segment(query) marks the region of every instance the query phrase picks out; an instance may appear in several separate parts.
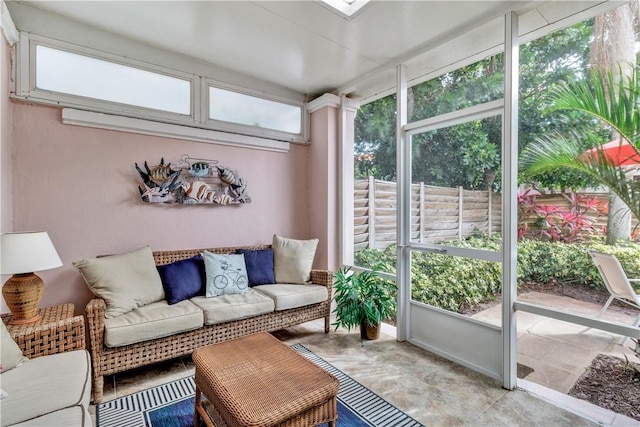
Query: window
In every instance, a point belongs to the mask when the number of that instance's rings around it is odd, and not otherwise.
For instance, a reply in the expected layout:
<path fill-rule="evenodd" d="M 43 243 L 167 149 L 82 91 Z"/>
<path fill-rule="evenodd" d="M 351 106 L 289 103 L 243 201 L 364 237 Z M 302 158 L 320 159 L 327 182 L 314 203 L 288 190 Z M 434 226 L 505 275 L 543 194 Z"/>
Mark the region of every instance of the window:
<path fill-rule="evenodd" d="M 209 118 L 211 119 L 269 129 L 296 134 L 301 133 L 302 123 L 302 107 L 270 100 L 210 86 L 209 91 Z"/>
<path fill-rule="evenodd" d="M 152 51 L 148 56 L 156 59 L 152 62 L 146 62 L 37 35 L 21 32 L 15 64 L 15 85 L 12 89 L 12 98 L 70 108 L 63 115 L 69 123 L 109 129 L 121 129 L 136 133 L 153 134 L 217 144 L 229 144 L 269 150 L 288 151 L 290 143 L 308 143 L 309 114 L 305 107 L 306 96 L 259 81 L 249 81 L 250 87 L 235 86 L 233 81 L 221 81 L 195 72 L 200 64 L 196 62 L 172 62 L 171 54 L 157 55 Z"/>
<path fill-rule="evenodd" d="M 132 67 L 48 47 L 36 44 L 36 88 L 50 91 L 164 111 L 186 115 L 191 115 L 191 85 L 190 81 Z"/>

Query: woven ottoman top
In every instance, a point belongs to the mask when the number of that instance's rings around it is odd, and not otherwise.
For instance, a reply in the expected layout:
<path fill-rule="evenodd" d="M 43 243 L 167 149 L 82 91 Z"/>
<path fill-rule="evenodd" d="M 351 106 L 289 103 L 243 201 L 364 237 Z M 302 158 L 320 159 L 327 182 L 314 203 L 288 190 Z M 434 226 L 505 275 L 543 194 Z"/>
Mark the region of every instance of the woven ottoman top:
<path fill-rule="evenodd" d="M 314 406 L 322 404 L 337 394 L 339 383 L 336 378 L 268 333 L 260 333 L 201 348 L 194 351 L 192 356 L 196 367 L 196 383 L 200 385 L 206 397 L 213 393 L 241 425 L 271 425 L 290 418 Z"/>

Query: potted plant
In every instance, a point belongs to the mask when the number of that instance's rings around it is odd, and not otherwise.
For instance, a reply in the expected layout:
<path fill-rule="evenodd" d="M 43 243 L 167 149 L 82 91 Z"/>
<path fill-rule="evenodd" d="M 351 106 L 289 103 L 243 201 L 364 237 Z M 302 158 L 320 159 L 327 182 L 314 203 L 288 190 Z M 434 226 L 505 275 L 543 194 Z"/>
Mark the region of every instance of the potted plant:
<path fill-rule="evenodd" d="M 359 272 L 352 271 L 350 267 L 343 267 L 334 274 L 334 295 L 336 320 L 333 324 L 336 328 L 343 327 L 349 330 L 353 327 L 360 326 L 362 339 L 377 339 L 379 335 L 379 329 L 381 321 L 395 315 L 396 301 L 393 295 L 394 284 L 379 277 L 377 270 L 370 270 Z"/>

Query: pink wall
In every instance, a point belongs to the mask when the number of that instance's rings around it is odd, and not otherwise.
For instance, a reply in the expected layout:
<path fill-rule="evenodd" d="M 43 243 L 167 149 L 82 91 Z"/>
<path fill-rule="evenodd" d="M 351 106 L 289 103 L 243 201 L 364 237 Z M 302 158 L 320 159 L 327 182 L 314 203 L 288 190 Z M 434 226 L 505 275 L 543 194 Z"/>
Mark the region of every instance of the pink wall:
<path fill-rule="evenodd" d="M 278 153 L 74 126 L 61 124 L 61 112 L 59 108 L 13 102 L 11 106 L 14 145 L 13 192 L 13 231 L 44 230 L 48 232 L 64 263 L 63 267 L 39 273 L 46 283 L 41 307 L 70 301 L 76 304 L 76 312 L 82 312 L 91 295 L 79 274 L 71 265 L 72 261 L 97 255 L 127 251 L 147 244 L 156 250 L 271 243 L 273 233 L 296 238 L 324 237 L 313 235 L 309 219 L 309 147 L 292 144 L 289 153 Z M 140 179 L 133 162 L 157 164 L 162 156 L 167 161 L 177 162 L 184 153 L 197 158 L 215 159 L 237 170 L 247 181 L 252 204 L 236 206 L 188 206 L 141 203 L 137 188 Z M 316 258 L 315 268 L 322 268 L 324 263 Z M 3 300 L 1 312 L 8 312 Z M 3 135 L 2 148 L 6 146 Z"/>
<path fill-rule="evenodd" d="M 0 63 L 0 232 L 10 230 L 12 223 L 11 184 L 11 177 L 12 169 L 11 164 L 12 130 L 11 109 L 9 97 L 11 64 L 10 55 L 11 51 L 9 45 L 4 36 L 3 31 L 0 31 Z"/>
<path fill-rule="evenodd" d="M 10 58 L 11 50 L 2 30 L 0 30 L 0 232 L 11 231 L 13 221 L 12 208 L 11 185 L 12 181 L 11 177 L 12 173 L 12 110 L 9 98 L 10 86 L 10 75 L 11 63 Z M 0 311 L 4 312 L 8 311 L 5 304 L 4 299 L 0 299 Z M 0 280 L 2 284 L 11 276 L 8 275 L 0 275 Z"/>

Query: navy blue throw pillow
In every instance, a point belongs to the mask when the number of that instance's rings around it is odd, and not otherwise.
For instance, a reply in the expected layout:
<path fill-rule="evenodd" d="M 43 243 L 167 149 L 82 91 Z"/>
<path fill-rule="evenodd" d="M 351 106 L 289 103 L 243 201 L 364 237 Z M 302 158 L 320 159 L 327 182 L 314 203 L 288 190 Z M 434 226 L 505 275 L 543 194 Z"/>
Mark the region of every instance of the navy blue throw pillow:
<path fill-rule="evenodd" d="M 255 250 L 250 250 L 238 249 L 236 252 L 244 255 L 246 268 L 250 287 L 258 285 L 269 284 L 275 284 L 273 253 L 273 249 Z"/>
<path fill-rule="evenodd" d="M 204 262 L 200 255 L 188 259 L 177 261 L 173 263 L 159 266 L 157 268 L 159 272 L 165 292 L 165 296 L 168 304 L 174 304 L 198 295 L 203 295 L 205 280 Z"/>

